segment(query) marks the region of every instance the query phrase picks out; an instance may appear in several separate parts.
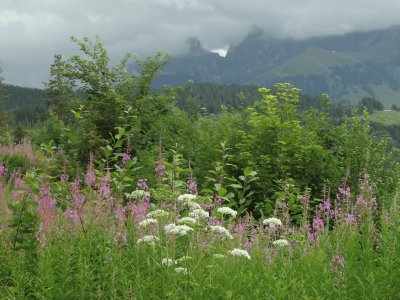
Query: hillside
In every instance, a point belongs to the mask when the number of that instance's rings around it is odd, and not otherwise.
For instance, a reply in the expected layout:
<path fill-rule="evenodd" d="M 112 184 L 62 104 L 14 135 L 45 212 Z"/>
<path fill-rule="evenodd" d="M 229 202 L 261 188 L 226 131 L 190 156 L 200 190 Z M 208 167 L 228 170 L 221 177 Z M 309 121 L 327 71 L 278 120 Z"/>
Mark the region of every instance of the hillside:
<path fill-rule="evenodd" d="M 204 49 L 199 41 L 195 39 L 190 40 L 190 51 L 184 55 L 173 59 L 166 67 L 162 74 L 155 80 L 158 86 L 165 84 L 176 85 L 184 84 L 188 79 L 197 82 L 211 82 L 227 84 L 247 84 L 261 86 L 271 86 L 278 82 L 290 82 L 310 94 L 315 95 L 327 93 L 335 100 L 347 103 L 356 103 L 363 97 L 375 97 L 384 103 L 386 107 L 399 103 L 400 95 L 400 27 L 393 27 L 388 29 L 368 32 L 357 32 L 340 36 L 328 36 L 302 40 L 282 39 L 267 36 L 261 31 L 255 31 L 237 45 L 230 48 L 225 58 Z"/>

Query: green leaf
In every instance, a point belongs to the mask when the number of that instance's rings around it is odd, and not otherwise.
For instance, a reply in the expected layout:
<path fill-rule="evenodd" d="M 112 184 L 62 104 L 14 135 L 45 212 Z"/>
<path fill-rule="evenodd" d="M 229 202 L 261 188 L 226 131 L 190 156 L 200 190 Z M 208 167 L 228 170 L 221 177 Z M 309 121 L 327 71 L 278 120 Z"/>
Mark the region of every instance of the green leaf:
<path fill-rule="evenodd" d="M 229 184 L 231 185 L 227 185 L 236 189 L 241 189 L 244 187 L 240 184 Z"/>
<path fill-rule="evenodd" d="M 222 188 L 218 189 L 218 195 L 222 197 L 223 197 L 227 194 L 227 190 L 226 189 L 221 187 Z"/>
<path fill-rule="evenodd" d="M 118 130 L 118 134 L 119 136 L 123 136 L 124 135 L 126 131 L 125 128 L 121 127 L 119 127 Z"/>
<path fill-rule="evenodd" d="M 246 167 L 243 172 L 246 177 L 250 175 L 253 171 L 252 172 L 252 168 L 248 167 Z"/>

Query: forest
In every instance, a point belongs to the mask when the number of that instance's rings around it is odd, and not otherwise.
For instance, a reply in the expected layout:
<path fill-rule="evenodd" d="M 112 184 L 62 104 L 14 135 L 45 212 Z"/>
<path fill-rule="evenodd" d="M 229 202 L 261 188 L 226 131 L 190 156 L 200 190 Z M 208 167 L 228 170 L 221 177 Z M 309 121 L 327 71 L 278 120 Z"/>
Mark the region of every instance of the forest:
<path fill-rule="evenodd" d="M 0 298 L 8 299 L 396 299 L 400 292 L 400 216 L 398 198 L 400 173 L 398 125 L 386 126 L 370 120 L 372 114 L 385 108 L 375 98 L 364 98 L 356 105 L 331 101 L 328 95 L 310 96 L 288 83 L 278 83 L 271 87 L 228 85 L 189 82 L 181 87 L 154 89 L 151 84 L 169 62 L 169 55 L 161 52 L 142 61 L 130 52 L 117 65 L 111 66 L 109 55 L 100 39 L 72 39 L 82 52 L 67 58 L 55 54 L 45 90 L 21 88 L 0 83 Z M 136 72 L 129 72 L 134 63 Z"/>

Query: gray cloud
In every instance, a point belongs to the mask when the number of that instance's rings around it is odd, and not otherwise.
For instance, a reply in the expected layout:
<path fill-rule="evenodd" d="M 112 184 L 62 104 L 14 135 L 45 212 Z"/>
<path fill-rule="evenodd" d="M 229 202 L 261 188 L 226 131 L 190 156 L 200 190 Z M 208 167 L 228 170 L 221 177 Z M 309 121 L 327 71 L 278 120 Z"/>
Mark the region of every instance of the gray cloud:
<path fill-rule="evenodd" d="M 59 53 L 65 56 L 79 53 L 78 47 L 69 41 L 69 36 L 74 35 L 79 38 L 86 36 L 93 38 L 99 34 L 115 63 L 128 51 L 136 52 L 143 56 L 152 54 L 158 50 L 171 51 L 175 56 L 185 50 L 185 39 L 193 36 L 198 38 L 206 48 L 212 49 L 233 45 L 243 39 L 254 26 L 264 29 L 267 33 L 281 37 L 303 38 L 319 35 L 341 34 L 357 30 L 379 29 L 399 24 L 400 2 L 395 0 L 368 1 L 362 0 L 276 0 L 232 0 L 228 1 L 218 0 L 40 0 L 2 0 L 0 4 L 0 60 L 6 82 L 20 85 L 40 87 L 42 82 L 48 79 L 49 67 L 53 59 L 53 55 Z"/>

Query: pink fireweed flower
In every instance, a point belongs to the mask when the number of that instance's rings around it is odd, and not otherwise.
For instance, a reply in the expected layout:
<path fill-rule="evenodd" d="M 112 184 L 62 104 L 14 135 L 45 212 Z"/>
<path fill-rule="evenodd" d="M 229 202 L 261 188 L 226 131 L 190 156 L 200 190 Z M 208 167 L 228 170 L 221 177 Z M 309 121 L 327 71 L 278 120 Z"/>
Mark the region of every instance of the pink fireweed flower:
<path fill-rule="evenodd" d="M 330 264 L 330 270 L 335 273 L 341 276 L 343 275 L 345 267 L 344 258 L 338 255 L 333 255 Z"/>
<path fill-rule="evenodd" d="M 77 220 L 79 218 L 78 213 L 76 210 L 69 209 L 65 211 L 64 214 L 65 217 L 70 219 Z"/>
<path fill-rule="evenodd" d="M 7 170 L 5 166 L 4 165 L 0 165 L 0 176 L 4 176 L 6 174 Z"/>
<path fill-rule="evenodd" d="M 140 190 L 146 190 L 144 191 L 148 190 L 147 179 L 139 179 L 137 183 L 137 188 Z"/>
<path fill-rule="evenodd" d="M 107 204 L 108 203 L 112 200 L 110 199 L 111 195 L 110 180 L 110 179 L 109 175 L 105 175 L 105 176 L 100 177 L 100 181 L 98 186 L 99 190 L 99 194 L 106 199 Z"/>
<path fill-rule="evenodd" d="M 220 206 L 222 205 L 222 200 L 223 202 L 222 197 L 218 196 L 215 196 L 214 199 L 215 203 Z"/>
<path fill-rule="evenodd" d="M 125 152 L 122 157 L 121 162 L 121 164 L 124 168 L 125 166 L 127 161 L 131 159 L 131 157 L 129 153 L 130 152 Z"/>
<path fill-rule="evenodd" d="M 63 182 L 67 182 L 69 178 L 69 176 L 67 174 L 63 173 L 62 175 L 61 173 L 60 180 Z"/>
<path fill-rule="evenodd" d="M 86 176 L 85 181 L 87 186 L 90 187 L 94 187 L 95 185 L 95 176 L 93 172 L 92 171 L 88 171 L 86 174 Z"/>
<path fill-rule="evenodd" d="M 150 206 L 150 199 L 149 197 L 145 197 L 141 200 L 133 202 L 135 203 L 130 202 L 128 203 L 126 208 L 130 210 L 131 215 L 137 224 L 147 218 L 147 216 Z"/>
<path fill-rule="evenodd" d="M 37 210 L 42 220 L 43 225 L 43 229 L 46 230 L 48 229 L 52 221 L 53 217 L 53 212 L 55 208 L 56 203 L 57 203 L 55 199 L 54 200 L 49 192 L 48 194 L 46 189 L 44 189 L 46 193 L 46 194 L 36 197 L 36 202 L 37 200 L 38 204 Z"/>
<path fill-rule="evenodd" d="M 196 195 L 198 194 L 197 185 L 196 181 L 192 180 L 189 180 L 187 184 L 187 188 L 190 193 Z"/>
<path fill-rule="evenodd" d="M 301 198 L 300 202 L 304 205 L 308 204 L 310 199 L 310 196 L 308 195 L 303 195 Z"/>
<path fill-rule="evenodd" d="M 166 168 L 162 161 L 161 160 L 157 160 L 156 162 L 155 173 L 156 177 L 160 178 L 160 179 L 164 177 L 165 175 L 165 168 Z"/>
<path fill-rule="evenodd" d="M 15 184 L 16 188 L 22 188 L 24 184 L 24 182 L 19 176 L 15 178 Z"/>
<path fill-rule="evenodd" d="M 346 214 L 345 218 L 344 218 L 346 223 L 349 224 L 355 224 L 357 223 L 356 218 L 353 214 Z"/>

